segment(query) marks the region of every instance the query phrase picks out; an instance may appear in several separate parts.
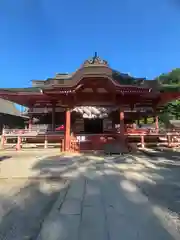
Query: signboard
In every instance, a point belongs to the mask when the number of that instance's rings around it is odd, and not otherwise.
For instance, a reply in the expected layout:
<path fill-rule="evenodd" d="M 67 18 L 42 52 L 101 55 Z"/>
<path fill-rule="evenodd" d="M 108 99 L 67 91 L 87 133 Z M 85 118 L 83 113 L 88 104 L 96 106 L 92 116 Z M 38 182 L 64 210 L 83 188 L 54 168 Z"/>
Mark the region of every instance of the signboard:
<path fill-rule="evenodd" d="M 86 137 L 84 136 L 77 136 L 77 140 L 80 142 L 82 142 L 86 141 Z"/>

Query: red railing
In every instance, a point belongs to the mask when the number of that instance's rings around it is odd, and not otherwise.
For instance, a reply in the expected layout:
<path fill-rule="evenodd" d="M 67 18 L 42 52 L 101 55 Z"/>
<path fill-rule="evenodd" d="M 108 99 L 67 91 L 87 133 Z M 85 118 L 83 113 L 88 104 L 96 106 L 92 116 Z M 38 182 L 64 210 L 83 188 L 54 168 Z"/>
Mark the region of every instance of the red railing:
<path fill-rule="evenodd" d="M 3 129 L 3 131 L 2 135 L 7 136 L 15 136 L 13 137 L 20 136 L 36 136 L 38 135 L 38 131 L 32 131 L 28 129 Z"/>

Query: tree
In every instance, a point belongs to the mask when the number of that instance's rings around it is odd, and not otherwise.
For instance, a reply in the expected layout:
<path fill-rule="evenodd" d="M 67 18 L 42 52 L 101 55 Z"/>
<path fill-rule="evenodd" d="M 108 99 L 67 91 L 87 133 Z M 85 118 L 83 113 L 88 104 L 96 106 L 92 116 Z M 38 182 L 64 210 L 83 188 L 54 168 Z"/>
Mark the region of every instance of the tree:
<path fill-rule="evenodd" d="M 175 68 L 177 69 L 173 69 L 171 72 L 164 74 L 164 73 L 157 77 L 156 79 L 162 84 L 169 84 L 167 85 L 176 84 L 174 85 L 179 84 L 180 86 L 180 68 Z"/>
<path fill-rule="evenodd" d="M 180 100 L 176 100 L 171 102 L 170 102 L 164 106 L 162 110 L 161 109 L 160 117 L 161 121 L 165 123 L 171 119 L 180 119 Z M 175 88 L 180 86 L 180 68 L 177 68 L 166 74 L 162 74 L 158 77 L 156 78 L 162 86 L 163 85 L 169 85 L 170 87 L 174 86 Z"/>
<path fill-rule="evenodd" d="M 174 119 L 179 120 L 180 118 L 180 100 L 175 100 L 177 101 L 173 101 L 165 105 L 161 111 L 161 118 L 163 121 L 167 121 L 171 119 Z"/>

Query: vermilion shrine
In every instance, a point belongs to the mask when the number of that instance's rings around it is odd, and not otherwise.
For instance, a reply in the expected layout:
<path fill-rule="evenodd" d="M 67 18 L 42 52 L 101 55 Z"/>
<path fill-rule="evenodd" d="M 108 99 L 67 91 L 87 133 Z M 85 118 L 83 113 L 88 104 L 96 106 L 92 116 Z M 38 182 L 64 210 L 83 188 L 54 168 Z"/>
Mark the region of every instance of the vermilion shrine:
<path fill-rule="evenodd" d="M 122 146 L 127 146 L 130 136 L 135 135 L 141 136 L 141 144 L 144 145 L 144 135 L 158 134 L 158 118 L 157 114 L 161 106 L 174 99 L 179 98 L 180 94 L 179 91 L 171 91 L 169 87 L 162 84 L 156 80 L 148 80 L 140 78 L 135 78 L 127 74 L 123 74 L 111 68 L 106 61 L 101 59 L 96 54 L 93 58 L 85 61 L 74 73 L 68 74 L 59 73 L 53 78 L 49 78 L 46 80 L 32 80 L 32 87 L 26 88 L 18 88 L 0 89 L 0 97 L 24 106 L 28 107 L 28 113 L 30 117 L 29 128 L 24 134 L 27 135 L 33 132 L 33 117 L 38 118 L 41 124 L 51 124 L 51 130 L 41 133 L 47 140 L 49 136 L 63 140 L 63 151 L 80 150 L 101 150 L 105 144 L 112 143 L 113 141 Z M 154 116 L 155 130 L 152 134 L 146 130 L 137 130 L 134 124 L 136 120 L 144 118 L 145 123 L 148 116 Z M 87 117 L 82 113 L 85 108 L 96 112 L 92 117 Z M 59 126 L 64 124 L 64 131 L 56 131 L 58 124 Z M 80 136 L 84 136 L 83 141 L 78 140 Z M 35 138 L 41 135 L 36 133 Z M 22 140 L 19 138 L 19 145 Z M 100 109 L 98 114 L 97 109 Z"/>

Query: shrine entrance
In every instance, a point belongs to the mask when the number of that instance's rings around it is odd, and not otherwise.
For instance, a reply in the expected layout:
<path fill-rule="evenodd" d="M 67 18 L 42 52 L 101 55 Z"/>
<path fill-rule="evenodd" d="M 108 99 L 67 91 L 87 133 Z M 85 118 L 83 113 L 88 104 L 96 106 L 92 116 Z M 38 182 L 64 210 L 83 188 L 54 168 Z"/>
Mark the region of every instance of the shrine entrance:
<path fill-rule="evenodd" d="M 85 118 L 84 121 L 84 131 L 89 134 L 96 134 L 103 133 L 103 119 L 98 118 L 92 119 Z"/>

